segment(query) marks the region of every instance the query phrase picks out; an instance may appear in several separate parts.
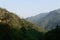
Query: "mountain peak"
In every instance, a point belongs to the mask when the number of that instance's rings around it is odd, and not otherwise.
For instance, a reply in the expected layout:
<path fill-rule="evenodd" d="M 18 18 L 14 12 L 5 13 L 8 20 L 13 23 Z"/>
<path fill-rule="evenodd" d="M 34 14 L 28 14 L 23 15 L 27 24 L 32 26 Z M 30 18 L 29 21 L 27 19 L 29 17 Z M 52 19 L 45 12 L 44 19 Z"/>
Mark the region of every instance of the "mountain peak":
<path fill-rule="evenodd" d="M 60 8 L 52 11 L 50 12 L 56 12 L 60 13 Z"/>
<path fill-rule="evenodd" d="M 0 23 L 5 24 L 7 24 L 13 27 L 14 28 L 21 28 L 22 26 L 29 27 L 27 28 L 31 29 L 29 28 L 36 29 L 39 28 L 33 24 L 29 22 L 24 19 L 20 18 L 16 15 L 15 14 L 8 11 L 6 9 L 0 8 Z M 40 27 L 39 30 L 41 29 Z M 34 26 L 33 27 L 33 25 L 34 25 Z M 30 27 L 30 26 L 31 26 L 32 27 Z M 35 28 L 35 27 L 36 27 L 37 28 Z M 44 31 L 44 30 L 43 29 L 43 31 Z"/>
<path fill-rule="evenodd" d="M 56 25 L 60 25 L 60 8 L 55 10 L 48 12 L 47 15 L 44 16 L 44 17 L 40 18 L 41 15 L 39 17 L 36 16 L 34 18 L 31 17 L 30 19 L 28 18 L 27 20 L 34 24 L 38 26 L 39 26 L 47 30 L 49 30 L 55 28 Z M 37 17 L 37 18 L 36 18 Z M 28 20 L 29 19 L 29 20 Z"/>
<path fill-rule="evenodd" d="M 40 27 L 38 27 L 33 24 L 27 21 L 25 19 L 20 18 L 18 16 L 8 11 L 5 9 L 0 8 L 0 38 L 1 40 L 35 40 L 36 39 L 36 40 L 39 40 L 40 39 L 40 36 L 39 35 L 41 35 L 41 32 L 45 32 L 45 30 L 43 30 Z M 34 36 L 32 37 L 32 35 Z M 26 35 L 26 34 L 28 34 Z M 42 36 L 41 36 L 42 37 Z M 28 37 L 28 38 L 27 37 Z M 34 37 L 34 38 L 33 38 Z M 33 38 L 33 39 L 32 38 Z"/>

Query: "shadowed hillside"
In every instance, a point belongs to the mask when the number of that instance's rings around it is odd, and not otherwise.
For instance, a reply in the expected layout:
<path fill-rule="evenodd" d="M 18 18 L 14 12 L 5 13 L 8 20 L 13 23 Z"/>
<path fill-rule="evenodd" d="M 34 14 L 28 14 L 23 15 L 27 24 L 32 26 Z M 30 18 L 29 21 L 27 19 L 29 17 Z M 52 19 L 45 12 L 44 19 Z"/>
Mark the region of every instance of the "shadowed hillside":
<path fill-rule="evenodd" d="M 45 34 L 45 39 L 43 40 L 60 40 L 60 26 L 57 25 L 56 28 L 49 31 Z"/>

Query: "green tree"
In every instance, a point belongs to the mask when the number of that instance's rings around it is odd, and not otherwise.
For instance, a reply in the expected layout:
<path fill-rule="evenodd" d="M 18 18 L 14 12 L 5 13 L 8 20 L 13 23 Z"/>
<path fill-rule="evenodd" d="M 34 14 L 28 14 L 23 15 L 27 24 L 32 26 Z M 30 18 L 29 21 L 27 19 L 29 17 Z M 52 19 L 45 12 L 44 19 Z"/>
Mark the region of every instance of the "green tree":
<path fill-rule="evenodd" d="M 60 27 L 59 29 L 60 26 L 57 25 L 55 29 L 52 30 L 47 32 L 45 35 L 45 39 L 43 40 L 60 40 Z"/>

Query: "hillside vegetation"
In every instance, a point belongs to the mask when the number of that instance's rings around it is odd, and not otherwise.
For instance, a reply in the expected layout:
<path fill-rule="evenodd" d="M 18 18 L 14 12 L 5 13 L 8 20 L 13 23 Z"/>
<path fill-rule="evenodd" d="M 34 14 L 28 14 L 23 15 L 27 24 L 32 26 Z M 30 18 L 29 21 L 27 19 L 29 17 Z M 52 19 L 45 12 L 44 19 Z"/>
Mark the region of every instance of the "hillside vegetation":
<path fill-rule="evenodd" d="M 13 13 L 6 10 L 7 9 L 0 8 L 0 40 L 60 40 L 60 27 L 58 23 L 57 26 L 52 26 L 56 28 L 54 29 L 52 29 L 48 31 L 46 31 L 43 29 L 27 21 L 26 20 L 19 17 Z M 44 24 L 43 23 L 43 25 L 44 25 Z"/>
<path fill-rule="evenodd" d="M 46 31 L 42 29 L 43 28 L 38 27 L 27 21 L 26 20 L 19 17 L 13 13 L 6 10 L 7 9 L 0 8 L 0 40 L 42 40 L 43 36 L 43 33 Z"/>

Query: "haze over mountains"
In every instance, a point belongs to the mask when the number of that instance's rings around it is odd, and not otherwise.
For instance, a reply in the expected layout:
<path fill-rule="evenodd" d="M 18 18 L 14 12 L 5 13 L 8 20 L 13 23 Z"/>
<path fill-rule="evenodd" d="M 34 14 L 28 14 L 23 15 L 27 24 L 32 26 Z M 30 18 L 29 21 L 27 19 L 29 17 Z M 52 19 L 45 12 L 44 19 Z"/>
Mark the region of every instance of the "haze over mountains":
<path fill-rule="evenodd" d="M 35 16 L 26 18 L 26 20 L 36 25 L 41 27 L 42 28 L 46 30 L 50 30 L 55 28 L 56 25 L 60 25 L 60 9 L 56 9 L 58 10 L 54 10 L 50 12 L 46 13 L 42 13 Z"/>
<path fill-rule="evenodd" d="M 38 14 L 38 15 L 26 18 L 26 19 L 34 24 L 37 24 L 38 26 L 38 22 L 42 20 L 42 18 L 46 16 L 48 14 L 46 13 L 40 13 L 42 14 Z"/>
<path fill-rule="evenodd" d="M 33 20 L 32 22 L 34 22 L 34 20 L 37 21 L 35 23 L 38 23 L 34 25 L 34 23 L 33 24 L 25 20 L 26 20 L 19 17 L 16 15 L 14 13 L 10 12 L 5 9 L 2 8 L 0 8 L 0 40 L 57 40 L 57 39 L 60 39 L 59 35 L 60 36 L 60 9 L 57 10 L 55 10 L 48 13 L 39 14 L 39 15 L 33 17 L 31 20 Z M 33 18 L 36 18 L 33 20 Z M 35 19 L 37 19 L 37 20 L 35 20 Z M 40 26 L 39 28 L 38 26 Z M 51 28 L 52 30 L 50 30 Z M 44 30 L 44 29 L 46 29 Z M 28 18 L 27 18 L 28 19 Z M 37 26 L 36 25 L 37 25 Z M 56 28 L 55 27 L 56 27 Z M 55 29 L 54 28 L 55 28 Z M 47 30 L 47 31 L 46 31 Z"/>

